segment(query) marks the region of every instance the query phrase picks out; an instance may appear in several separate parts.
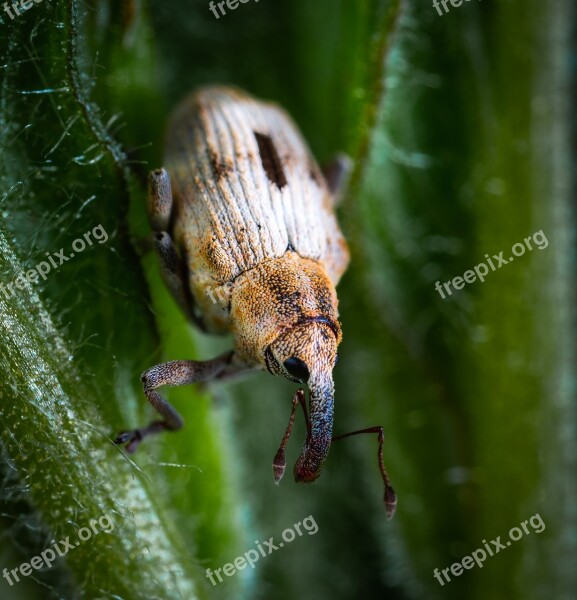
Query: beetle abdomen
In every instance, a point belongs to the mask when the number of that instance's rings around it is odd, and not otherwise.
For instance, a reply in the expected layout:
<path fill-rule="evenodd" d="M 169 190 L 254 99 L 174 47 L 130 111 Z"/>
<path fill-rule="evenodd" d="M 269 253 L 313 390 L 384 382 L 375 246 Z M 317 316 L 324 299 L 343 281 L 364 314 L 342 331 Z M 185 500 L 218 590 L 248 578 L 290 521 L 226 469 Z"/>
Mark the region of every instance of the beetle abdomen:
<path fill-rule="evenodd" d="M 335 285 L 346 266 L 348 255 L 346 245 L 335 218 L 327 185 L 305 142 L 289 116 L 278 106 L 257 101 L 239 90 L 222 87 L 209 87 L 192 94 L 177 109 L 168 128 L 166 150 L 166 165 L 172 177 L 176 213 L 174 235 L 177 245 L 184 251 L 192 278 L 199 278 L 192 286 L 193 290 L 204 283 L 223 284 L 267 259 L 281 257 L 290 247 L 302 257 L 322 261 Z"/>

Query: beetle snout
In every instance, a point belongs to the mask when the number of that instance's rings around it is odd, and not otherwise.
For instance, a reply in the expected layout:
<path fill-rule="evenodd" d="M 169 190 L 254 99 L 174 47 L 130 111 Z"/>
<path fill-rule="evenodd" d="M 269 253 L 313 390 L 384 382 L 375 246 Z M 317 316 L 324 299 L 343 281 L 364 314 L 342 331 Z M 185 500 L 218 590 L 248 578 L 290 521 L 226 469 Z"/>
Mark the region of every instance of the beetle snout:
<path fill-rule="evenodd" d="M 320 475 L 323 463 L 328 453 L 328 447 L 326 453 L 317 448 L 308 447 L 303 449 L 303 453 L 298 459 L 294 469 L 294 477 L 296 482 L 301 483 L 310 483 L 316 480 Z"/>
<path fill-rule="evenodd" d="M 295 465 L 294 472 L 295 481 L 305 483 L 313 482 L 320 475 L 322 467 L 330 449 L 332 436 L 334 401 L 334 390 L 331 373 L 322 375 L 321 380 L 313 380 L 309 386 L 310 396 L 309 402 L 310 412 L 309 420 L 310 420 L 307 436 L 299 457 Z"/>
<path fill-rule="evenodd" d="M 315 320 L 298 326 L 278 338 L 269 349 L 271 359 L 266 363 L 270 371 L 284 376 L 293 381 L 306 384 L 309 391 L 309 421 L 307 425 L 307 436 L 294 470 L 295 481 L 306 483 L 314 481 L 319 475 L 330 448 L 332 437 L 334 390 L 332 370 L 336 362 L 336 355 L 339 338 L 334 329 L 324 321 Z"/>

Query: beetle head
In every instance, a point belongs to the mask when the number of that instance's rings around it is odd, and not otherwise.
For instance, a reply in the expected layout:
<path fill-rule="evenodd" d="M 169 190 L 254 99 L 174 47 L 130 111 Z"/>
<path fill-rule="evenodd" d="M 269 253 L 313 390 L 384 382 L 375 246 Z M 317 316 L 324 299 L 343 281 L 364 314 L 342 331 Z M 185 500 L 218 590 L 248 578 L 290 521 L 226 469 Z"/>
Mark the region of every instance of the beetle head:
<path fill-rule="evenodd" d="M 332 371 L 336 361 L 336 351 L 342 336 L 337 317 L 338 302 L 334 285 L 322 264 L 314 260 L 302 258 L 295 251 L 288 251 L 281 257 L 264 261 L 237 278 L 232 291 L 230 317 L 235 340 L 235 352 L 247 365 L 265 367 L 269 372 L 307 385 L 309 390 L 309 405 L 310 417 L 307 430 L 307 437 L 294 471 L 297 481 L 308 482 L 317 478 L 330 447 L 332 436 L 334 386 L 332 378 Z"/>
<path fill-rule="evenodd" d="M 265 356 L 267 368 L 271 373 L 284 376 L 289 380 L 306 384 L 309 390 L 309 400 L 310 422 L 305 443 L 294 469 L 295 479 L 300 482 L 311 482 L 318 477 L 331 445 L 334 401 L 334 389 L 332 372 L 337 359 L 337 347 L 341 337 L 340 325 L 332 320 L 321 317 L 312 317 L 298 324 L 282 334 L 266 349 Z"/>

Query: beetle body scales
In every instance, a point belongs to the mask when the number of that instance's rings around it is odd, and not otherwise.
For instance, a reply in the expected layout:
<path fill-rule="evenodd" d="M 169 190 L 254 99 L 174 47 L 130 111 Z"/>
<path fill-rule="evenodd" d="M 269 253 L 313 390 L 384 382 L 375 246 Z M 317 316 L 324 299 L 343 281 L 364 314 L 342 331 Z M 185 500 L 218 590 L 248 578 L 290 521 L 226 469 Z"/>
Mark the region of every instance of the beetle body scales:
<path fill-rule="evenodd" d="M 209 361 L 174 360 L 148 369 L 141 377 L 146 397 L 165 419 L 119 435 L 116 440 L 131 451 L 150 433 L 181 428 L 182 418 L 155 389 L 164 385 L 177 385 L 226 378 L 247 370 L 263 369 L 309 387 L 308 411 L 302 389 L 295 394 L 289 426 L 272 467 L 278 483 L 284 472 L 284 448 L 291 432 L 296 407 L 301 403 L 307 424 L 307 436 L 294 470 L 296 481 L 307 482 L 317 479 L 332 442 L 334 391 L 332 374 L 342 336 L 335 287 L 349 263 L 348 248 L 335 217 L 334 206 L 345 179 L 347 162 L 341 157 L 323 174 L 293 121 L 280 106 L 256 100 L 238 89 L 227 87 L 205 87 L 192 94 L 175 110 L 167 129 L 164 168 L 150 173 L 149 218 L 164 280 L 189 318 L 208 333 L 232 333 L 234 350 Z M 387 493 L 388 480 L 382 464 L 382 430 L 379 436 L 379 459 Z M 389 485 L 388 513 L 395 496 Z"/>
<path fill-rule="evenodd" d="M 230 329 L 231 320 L 222 298 L 229 300 L 233 288 L 228 287 L 227 294 L 215 294 L 220 299 L 215 305 L 206 290 L 234 282 L 255 267 L 265 276 L 279 268 L 285 271 L 298 271 L 299 259 L 307 260 L 308 272 L 317 271 L 317 277 L 328 277 L 334 287 L 348 264 L 348 250 L 335 218 L 330 192 L 325 179 L 292 120 L 280 107 L 255 100 L 244 93 L 230 88 L 207 88 L 193 94 L 177 109 L 168 127 L 165 162 L 171 176 L 175 210 L 174 240 L 187 256 L 191 291 L 203 317 L 206 329 L 215 332 Z"/>

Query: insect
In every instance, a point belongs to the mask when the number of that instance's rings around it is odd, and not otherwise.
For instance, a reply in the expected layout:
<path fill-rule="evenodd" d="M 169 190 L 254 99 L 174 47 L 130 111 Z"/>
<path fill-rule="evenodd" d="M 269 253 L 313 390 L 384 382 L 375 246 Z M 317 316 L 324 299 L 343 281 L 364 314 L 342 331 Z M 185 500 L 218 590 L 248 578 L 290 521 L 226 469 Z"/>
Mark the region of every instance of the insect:
<path fill-rule="evenodd" d="M 285 448 L 291 433 L 297 408 L 301 405 L 307 426 L 306 439 L 293 471 L 296 482 L 311 482 L 318 477 L 333 441 L 361 433 L 378 433 L 378 461 L 385 488 L 384 499 L 388 518 L 394 514 L 396 497 L 383 463 L 383 428 L 378 426 L 333 437 L 334 385 L 332 375 L 342 334 L 338 316 L 335 287 L 350 261 L 348 249 L 333 211 L 346 179 L 348 162 L 340 156 L 322 173 L 295 124 L 284 110 L 273 104 L 262 102 L 233 87 L 206 87 L 192 94 L 177 108 L 168 126 L 165 153 L 166 167 L 149 173 L 149 219 L 164 281 L 189 319 L 206 332 L 233 335 L 234 349 L 209 361 L 175 360 L 148 368 L 141 376 L 145 396 L 162 417 L 147 426 L 119 434 L 115 441 L 131 453 L 146 436 L 165 430 L 180 430 L 184 420 L 156 390 L 161 387 L 227 379 L 248 370 L 264 370 L 309 387 L 309 407 L 302 387 L 294 394 L 288 426 L 273 462 L 273 475 L 278 484 L 285 471 Z"/>

